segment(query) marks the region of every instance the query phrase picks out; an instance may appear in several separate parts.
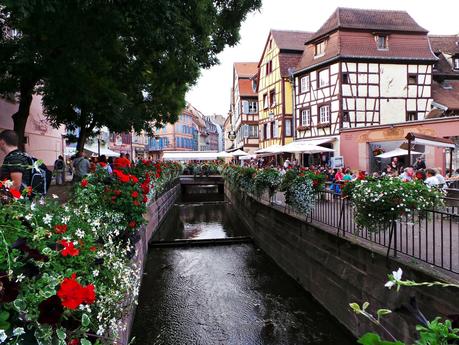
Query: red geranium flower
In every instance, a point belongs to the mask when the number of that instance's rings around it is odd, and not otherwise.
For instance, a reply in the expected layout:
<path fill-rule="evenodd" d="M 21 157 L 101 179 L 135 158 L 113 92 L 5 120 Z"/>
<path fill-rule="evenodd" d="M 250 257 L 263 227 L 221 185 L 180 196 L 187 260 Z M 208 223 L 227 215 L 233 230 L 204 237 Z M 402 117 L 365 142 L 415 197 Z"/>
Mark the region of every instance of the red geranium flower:
<path fill-rule="evenodd" d="M 71 256 L 75 256 L 79 255 L 79 250 L 75 248 L 73 242 L 64 240 L 61 240 L 60 242 L 64 247 L 64 248 L 61 252 L 62 255 L 65 256 L 69 255 Z"/>
<path fill-rule="evenodd" d="M 116 196 L 119 196 L 123 193 L 119 190 L 115 190 L 114 192 Z"/>
<path fill-rule="evenodd" d="M 144 196 L 143 201 L 145 203 L 149 202 L 148 201 L 148 200 L 147 196 Z"/>
<path fill-rule="evenodd" d="M 32 186 L 28 186 L 27 188 L 26 186 L 27 195 L 30 196 L 31 196 L 33 191 Z"/>
<path fill-rule="evenodd" d="M 135 184 L 139 182 L 138 178 L 137 177 L 133 175 L 129 175 L 130 180 Z"/>
<path fill-rule="evenodd" d="M 21 192 L 18 190 L 14 188 L 10 188 L 9 190 L 11 194 L 14 197 L 12 198 L 19 199 L 21 196 Z"/>
<path fill-rule="evenodd" d="M 80 343 L 79 339 L 73 338 L 75 339 L 71 339 L 67 344 L 68 345 L 79 345 Z"/>
<path fill-rule="evenodd" d="M 68 228 L 66 224 L 59 224 L 54 226 L 55 232 L 58 234 L 62 234 L 67 233 L 65 232 L 69 229 Z"/>
<path fill-rule="evenodd" d="M 88 180 L 86 179 L 84 179 L 82 180 L 80 185 L 82 186 L 80 187 L 86 188 L 86 187 L 88 184 Z"/>
<path fill-rule="evenodd" d="M 85 287 L 80 284 L 76 279 L 76 275 L 75 273 L 69 278 L 65 278 L 60 287 L 56 295 L 62 300 L 62 305 L 70 309 L 76 309 L 79 305 L 83 303 L 90 304 L 94 303 L 96 297 L 94 285 L 90 284 Z"/>
<path fill-rule="evenodd" d="M 135 228 L 137 224 L 135 220 L 131 220 L 128 225 L 130 228 Z"/>
<path fill-rule="evenodd" d="M 98 249 L 94 246 L 91 246 L 89 249 L 90 251 L 94 252 Z"/>
<path fill-rule="evenodd" d="M 138 200 L 134 200 L 133 202 L 134 206 L 139 206 L 140 204 Z"/>
<path fill-rule="evenodd" d="M 139 194 L 137 191 L 133 191 L 131 194 L 132 198 L 137 198 Z"/>

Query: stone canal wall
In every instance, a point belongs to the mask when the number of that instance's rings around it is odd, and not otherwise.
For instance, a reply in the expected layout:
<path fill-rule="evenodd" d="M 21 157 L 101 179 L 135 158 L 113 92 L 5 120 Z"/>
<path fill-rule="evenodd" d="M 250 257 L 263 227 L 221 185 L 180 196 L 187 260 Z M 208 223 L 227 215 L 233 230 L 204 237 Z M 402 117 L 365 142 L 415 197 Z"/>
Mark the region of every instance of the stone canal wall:
<path fill-rule="evenodd" d="M 385 317 L 383 323 L 397 338 L 411 344 L 415 335 L 415 326 L 418 322 L 410 311 L 410 299 L 414 296 L 420 309 L 429 320 L 437 316 L 445 316 L 458 313 L 459 301 L 459 294 L 456 289 L 442 288 L 403 288 L 398 292 L 384 288 L 388 273 L 400 267 L 404 270 L 404 278 L 419 281 L 429 281 L 440 278 L 431 267 L 400 258 L 394 259 L 386 259 L 384 251 L 367 243 L 360 243 L 352 239 L 336 236 L 336 230 L 327 229 L 324 225 L 308 223 L 303 216 L 288 214 L 286 209 L 271 205 L 239 191 L 233 191 L 225 184 L 225 193 L 238 214 L 246 223 L 257 246 L 265 252 L 287 273 L 296 280 L 349 330 L 357 337 L 369 331 L 376 331 L 381 334 L 381 330 L 362 317 L 350 312 L 349 303 L 354 302 L 361 304 L 367 300 L 370 304 L 369 311 L 375 314 L 378 308 L 389 308 L 395 312 Z"/>
<path fill-rule="evenodd" d="M 147 222 L 139 231 L 140 239 L 136 244 L 136 254 L 133 260 L 141 269 L 140 276 L 142 277 L 148 251 L 149 242 L 155 232 L 159 227 L 168 212 L 174 204 L 181 192 L 180 184 L 176 185 L 149 204 L 147 214 L 145 215 Z M 126 330 L 120 337 L 118 344 L 125 345 L 129 343 L 129 338 L 131 329 L 135 314 L 136 306 L 131 304 L 130 306 L 126 306 Z"/>

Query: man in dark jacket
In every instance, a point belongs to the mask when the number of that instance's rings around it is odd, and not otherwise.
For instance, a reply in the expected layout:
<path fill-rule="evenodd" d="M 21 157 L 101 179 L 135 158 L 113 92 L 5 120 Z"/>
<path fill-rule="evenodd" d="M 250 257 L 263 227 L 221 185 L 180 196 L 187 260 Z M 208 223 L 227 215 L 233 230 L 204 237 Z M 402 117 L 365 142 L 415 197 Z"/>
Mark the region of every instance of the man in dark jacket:
<path fill-rule="evenodd" d="M 5 130 L 0 133 L 0 150 L 6 155 L 3 162 L 0 175 L 1 180 L 8 179 L 13 182 L 13 188 L 20 191 L 23 187 L 28 185 L 30 178 L 30 162 L 26 155 L 18 149 L 18 136 L 13 130 Z"/>

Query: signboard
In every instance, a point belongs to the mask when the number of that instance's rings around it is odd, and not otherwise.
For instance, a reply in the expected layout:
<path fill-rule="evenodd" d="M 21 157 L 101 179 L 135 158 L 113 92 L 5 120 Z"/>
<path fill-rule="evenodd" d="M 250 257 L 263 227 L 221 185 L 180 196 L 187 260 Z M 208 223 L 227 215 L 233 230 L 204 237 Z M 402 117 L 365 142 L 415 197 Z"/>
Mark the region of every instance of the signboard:
<path fill-rule="evenodd" d="M 336 168 L 344 168 L 344 160 L 343 156 L 335 156 L 330 158 L 331 162 L 331 168 L 335 169 Z"/>

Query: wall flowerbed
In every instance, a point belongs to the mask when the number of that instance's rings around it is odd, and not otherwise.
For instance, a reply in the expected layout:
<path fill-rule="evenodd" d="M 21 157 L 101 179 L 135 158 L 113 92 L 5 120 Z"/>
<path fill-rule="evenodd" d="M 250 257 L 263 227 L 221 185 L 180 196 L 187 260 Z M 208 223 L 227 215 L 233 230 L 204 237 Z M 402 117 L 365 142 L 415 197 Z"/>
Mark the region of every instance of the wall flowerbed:
<path fill-rule="evenodd" d="M 0 216 L 0 343 L 17 344 L 51 344 L 66 345 L 113 344 L 124 326 L 123 317 L 127 306 L 136 302 L 140 283 L 139 268 L 131 259 L 135 253 L 135 243 L 138 239 L 138 232 L 143 223 L 147 204 L 168 187 L 181 171 L 180 165 L 172 163 L 155 163 L 144 161 L 132 168 L 124 170 L 115 170 L 112 176 L 101 170 L 89 176 L 76 186 L 72 197 L 67 204 L 61 205 L 53 198 L 31 201 L 11 190 L 9 181 L 1 182 L 0 197 L 1 203 Z"/>

